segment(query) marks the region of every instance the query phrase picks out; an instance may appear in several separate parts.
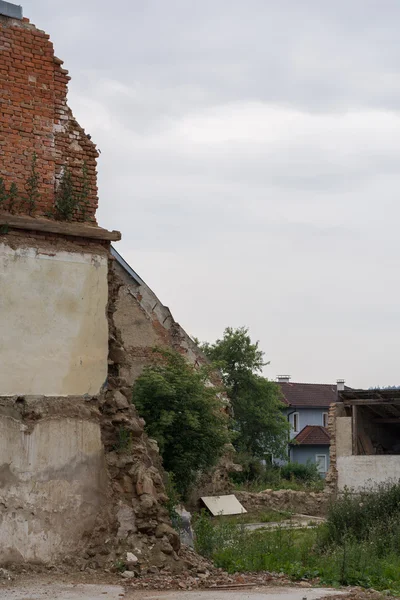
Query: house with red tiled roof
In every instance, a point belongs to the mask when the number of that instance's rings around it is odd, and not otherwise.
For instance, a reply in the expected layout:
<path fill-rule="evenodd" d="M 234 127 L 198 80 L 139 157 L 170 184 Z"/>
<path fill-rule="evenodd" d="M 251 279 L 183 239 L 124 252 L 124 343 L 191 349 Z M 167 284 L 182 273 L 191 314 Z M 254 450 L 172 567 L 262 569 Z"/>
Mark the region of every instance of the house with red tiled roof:
<path fill-rule="evenodd" d="M 286 407 L 285 411 L 291 427 L 291 436 L 288 455 L 290 461 L 305 464 L 310 461 L 317 464 L 320 473 L 324 476 L 329 468 L 329 459 L 330 437 L 328 430 L 328 417 L 330 405 L 337 401 L 338 390 L 344 389 L 344 380 L 338 380 L 337 384 L 318 384 L 291 382 L 289 376 L 278 376 L 277 381 L 282 393 L 282 400 Z"/>

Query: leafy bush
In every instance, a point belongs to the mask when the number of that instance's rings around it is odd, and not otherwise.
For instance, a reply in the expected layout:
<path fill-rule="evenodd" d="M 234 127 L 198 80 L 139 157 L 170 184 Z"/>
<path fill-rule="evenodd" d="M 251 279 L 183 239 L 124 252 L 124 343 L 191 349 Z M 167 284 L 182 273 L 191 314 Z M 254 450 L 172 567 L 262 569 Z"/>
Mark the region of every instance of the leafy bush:
<path fill-rule="evenodd" d="M 178 353 L 170 350 L 154 349 L 155 364 L 146 367 L 133 388 L 133 401 L 141 416 L 146 420 L 146 432 L 158 442 L 165 469 L 174 475 L 177 490 L 184 499 L 201 471 L 205 471 L 214 465 L 222 454 L 229 439 L 227 417 L 222 411 L 217 388 L 209 385 L 209 371 L 205 368 L 196 369 L 191 365 Z"/>
<path fill-rule="evenodd" d="M 295 462 L 290 462 L 285 465 L 281 467 L 281 475 L 283 479 L 290 480 L 294 480 L 300 482 L 311 482 L 321 480 L 321 476 L 319 472 L 316 464 L 308 460 L 307 464 L 303 464 Z"/>
<path fill-rule="evenodd" d="M 237 489 L 255 492 L 262 491 L 268 488 L 273 489 L 289 489 L 302 491 L 305 490 L 322 491 L 324 485 L 324 481 L 321 477 L 315 464 L 311 463 L 304 465 L 297 463 L 290 463 L 282 467 L 271 463 L 264 463 L 247 453 L 238 453 L 235 457 L 235 462 L 242 466 L 242 471 L 231 474 L 231 479 Z"/>
<path fill-rule="evenodd" d="M 232 473 L 231 476 L 232 481 L 236 484 L 247 484 L 250 482 L 254 482 L 261 485 L 263 490 L 270 485 L 278 484 L 280 480 L 280 471 L 279 467 L 272 464 L 265 464 L 258 458 L 246 452 L 242 452 L 235 455 L 235 462 L 242 467 L 241 471 Z"/>

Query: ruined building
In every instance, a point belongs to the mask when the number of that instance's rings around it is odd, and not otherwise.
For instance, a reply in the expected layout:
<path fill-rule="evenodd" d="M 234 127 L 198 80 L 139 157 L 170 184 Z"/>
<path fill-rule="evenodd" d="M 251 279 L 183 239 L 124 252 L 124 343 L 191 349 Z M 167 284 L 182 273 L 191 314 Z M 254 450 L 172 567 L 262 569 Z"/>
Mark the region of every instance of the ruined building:
<path fill-rule="evenodd" d="M 344 389 L 339 392 L 338 402 L 331 407 L 331 430 L 332 434 L 330 479 L 339 493 L 347 489 L 354 492 L 358 492 L 364 489 L 372 489 L 378 485 L 383 484 L 398 483 L 400 476 L 400 389 L 374 389 L 368 390 Z"/>
<path fill-rule="evenodd" d="M 121 235 L 97 226 L 96 146 L 75 119 L 67 103 L 68 73 L 54 53 L 49 37 L 24 18 L 19 7 L 0 0 L 0 469 L 0 563 L 30 561 L 48 563 L 80 557 L 94 567 L 114 560 L 120 551 L 129 550 L 155 565 L 179 568 L 179 538 L 170 525 L 157 445 L 144 435 L 144 423 L 130 402 L 132 384 L 148 359 L 149 349 L 157 343 L 177 348 L 193 362 L 205 359 L 165 308 L 109 245 Z M 129 440 L 129 452 L 121 451 Z"/>

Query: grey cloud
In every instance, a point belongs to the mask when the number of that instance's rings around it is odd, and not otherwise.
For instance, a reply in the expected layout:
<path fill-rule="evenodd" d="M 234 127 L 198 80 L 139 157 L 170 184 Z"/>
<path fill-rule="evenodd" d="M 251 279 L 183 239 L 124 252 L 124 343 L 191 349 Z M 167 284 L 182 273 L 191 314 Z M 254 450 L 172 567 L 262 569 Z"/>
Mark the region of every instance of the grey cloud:
<path fill-rule="evenodd" d="M 170 308 L 187 331 L 203 339 L 215 339 L 226 325 L 249 325 L 273 364 L 265 372 L 272 377 L 281 371 L 305 381 L 331 381 L 344 376 L 350 385 L 395 384 L 398 373 L 400 315 L 397 302 L 400 247 L 397 225 L 400 216 L 398 159 L 400 150 L 399 3 L 395 0 L 341 0 L 329 3 L 318 0 L 140 0 L 69 0 L 23 0 L 26 16 L 50 33 L 57 52 L 72 75 L 70 102 L 75 113 L 102 150 L 99 166 L 100 197 L 99 220 L 102 225 L 123 230 L 120 251 Z"/>
<path fill-rule="evenodd" d="M 278 3 L 273 0 L 226 1 L 149 0 L 145 2 L 126 0 L 113 4 L 107 1 L 75 0 L 65 3 L 60 0 L 25 0 L 25 12 L 52 32 L 57 51 L 65 56 L 71 70 L 81 70 L 83 55 L 86 68 L 109 74 L 130 84 L 140 81 L 176 89 L 178 97 L 181 84 L 193 85 L 212 90 L 221 100 L 250 98 L 265 101 L 284 102 L 311 110 L 343 110 L 350 106 L 384 106 L 397 109 L 400 99 L 398 67 L 400 50 L 397 29 L 400 13 L 400 5 L 394 0 L 354 0 L 350 3 L 343 0 L 328 5 L 317 0 L 302 2 L 283 0 Z"/>

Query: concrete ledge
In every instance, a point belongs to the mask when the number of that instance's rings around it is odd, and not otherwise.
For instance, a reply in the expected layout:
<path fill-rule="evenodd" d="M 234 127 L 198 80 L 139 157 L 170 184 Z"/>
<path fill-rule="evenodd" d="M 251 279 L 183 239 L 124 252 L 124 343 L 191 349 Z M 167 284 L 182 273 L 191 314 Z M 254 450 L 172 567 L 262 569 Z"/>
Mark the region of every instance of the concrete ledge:
<path fill-rule="evenodd" d="M 35 218 L 26 216 L 12 215 L 5 213 L 0 213 L 0 228 L 7 227 L 14 229 L 33 231 L 57 234 L 68 236 L 86 238 L 113 242 L 121 240 L 121 233 L 117 231 L 111 231 L 95 226 L 79 223 L 62 222 L 41 218 Z M 7 231 L 0 231 L 0 233 L 7 233 Z"/>

